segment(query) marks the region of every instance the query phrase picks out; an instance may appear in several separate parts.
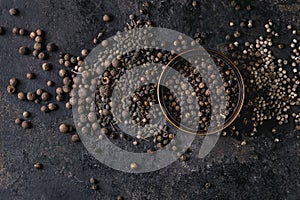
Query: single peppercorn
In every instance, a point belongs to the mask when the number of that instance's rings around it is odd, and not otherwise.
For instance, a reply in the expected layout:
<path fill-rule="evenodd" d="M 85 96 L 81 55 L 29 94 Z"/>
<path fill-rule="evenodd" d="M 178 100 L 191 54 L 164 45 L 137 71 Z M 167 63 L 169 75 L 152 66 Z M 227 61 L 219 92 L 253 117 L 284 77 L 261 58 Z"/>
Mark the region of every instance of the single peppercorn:
<path fill-rule="evenodd" d="M 7 92 L 11 93 L 15 93 L 16 89 L 14 86 L 10 85 L 7 87 Z"/>
<path fill-rule="evenodd" d="M 61 102 L 65 100 L 65 97 L 61 94 L 60 94 L 56 96 L 56 100 L 59 102 Z"/>
<path fill-rule="evenodd" d="M 11 16 L 15 16 L 18 15 L 19 11 L 16 9 L 15 8 L 11 8 L 10 10 L 9 8 L 9 13 Z"/>
<path fill-rule="evenodd" d="M 103 17 L 103 21 L 105 22 L 109 22 L 111 19 L 112 18 L 108 15 L 106 13 Z"/>
<path fill-rule="evenodd" d="M 43 89 L 37 89 L 36 94 L 39 96 L 41 96 L 44 91 Z"/>
<path fill-rule="evenodd" d="M 66 85 L 65 84 L 62 88 L 63 92 L 65 93 L 69 93 L 71 91 L 71 87 Z"/>
<path fill-rule="evenodd" d="M 40 52 L 38 50 L 34 50 L 32 54 L 35 58 L 36 57 L 38 56 Z"/>
<path fill-rule="evenodd" d="M 68 77 L 65 77 L 63 80 L 63 84 L 69 86 L 72 84 L 72 80 Z"/>
<path fill-rule="evenodd" d="M 68 68 L 71 67 L 71 62 L 67 60 L 67 61 L 64 62 L 64 66 Z"/>
<path fill-rule="evenodd" d="M 52 87 L 56 84 L 52 81 L 47 81 L 47 83 L 46 83 L 48 87 Z"/>
<path fill-rule="evenodd" d="M 97 189 L 98 191 L 98 186 L 94 184 L 92 186 L 92 190 L 96 191 Z"/>
<path fill-rule="evenodd" d="M 25 100 L 26 98 L 26 94 L 22 92 L 19 92 L 17 95 L 18 99 L 21 100 Z"/>
<path fill-rule="evenodd" d="M 101 128 L 100 131 L 100 133 L 103 135 L 107 135 L 109 133 L 108 129 L 104 127 L 105 128 Z"/>
<path fill-rule="evenodd" d="M 41 60 L 43 60 L 47 59 L 47 54 L 43 52 L 41 52 L 38 54 L 38 58 Z"/>
<path fill-rule="evenodd" d="M 46 47 L 47 51 L 50 52 L 57 51 L 58 49 L 58 48 L 55 43 L 51 42 L 47 44 Z"/>
<path fill-rule="evenodd" d="M 1 25 L 0 27 L 0 35 L 4 35 L 5 31 L 5 30 Z"/>
<path fill-rule="evenodd" d="M 30 122 L 26 121 L 23 121 L 21 125 L 23 129 L 29 129 L 31 125 Z"/>
<path fill-rule="evenodd" d="M 38 36 L 42 36 L 43 34 L 43 30 L 39 29 L 38 30 L 37 28 L 36 33 Z"/>
<path fill-rule="evenodd" d="M 24 112 L 23 113 L 23 117 L 25 118 L 29 118 L 30 117 L 30 113 L 26 111 Z"/>
<path fill-rule="evenodd" d="M 43 167 L 44 166 L 40 163 L 35 163 L 34 166 L 34 168 L 38 169 L 42 169 Z"/>
<path fill-rule="evenodd" d="M 35 42 L 38 43 L 39 43 L 43 42 L 43 38 L 40 36 L 36 36 L 35 38 Z"/>
<path fill-rule="evenodd" d="M 41 106 L 41 111 L 46 113 L 47 112 L 49 111 L 48 107 L 46 105 L 42 105 L 44 106 Z"/>
<path fill-rule="evenodd" d="M 34 101 L 36 98 L 36 94 L 33 92 L 28 92 L 27 95 L 27 100 L 32 101 Z"/>
<path fill-rule="evenodd" d="M 46 101 L 50 99 L 51 97 L 51 95 L 47 92 L 43 92 L 41 96 L 41 99 L 44 101 Z"/>
<path fill-rule="evenodd" d="M 123 197 L 119 195 L 118 197 L 117 195 L 117 200 L 124 200 L 124 198 Z"/>
<path fill-rule="evenodd" d="M 31 80 L 35 78 L 35 74 L 33 73 L 27 73 L 26 76 L 27 79 Z"/>
<path fill-rule="evenodd" d="M 29 35 L 29 36 L 31 39 L 35 39 L 36 35 L 36 33 L 35 32 L 31 32 Z"/>
<path fill-rule="evenodd" d="M 69 129 L 68 125 L 67 125 L 63 123 L 63 125 L 62 123 L 59 127 L 59 131 L 62 133 L 66 133 L 70 130 Z"/>
<path fill-rule="evenodd" d="M 27 33 L 25 29 L 21 28 L 19 30 L 19 35 L 23 36 L 27 34 L 25 33 Z"/>
<path fill-rule="evenodd" d="M 59 88 L 56 88 L 56 94 L 61 95 L 59 94 L 63 94 L 63 89 L 61 87 L 57 87 Z"/>
<path fill-rule="evenodd" d="M 135 163 L 131 163 L 130 166 L 131 169 L 133 170 L 137 169 L 137 164 Z"/>
<path fill-rule="evenodd" d="M 19 35 L 19 28 L 15 27 L 12 29 L 12 33 L 17 35 L 18 33 Z"/>
<path fill-rule="evenodd" d="M 16 86 L 18 84 L 18 80 L 15 78 L 11 78 L 9 81 L 10 85 L 12 86 Z"/>
<path fill-rule="evenodd" d="M 72 135 L 72 139 L 71 137 L 72 142 L 79 142 L 80 140 L 79 135 L 77 134 Z"/>
<path fill-rule="evenodd" d="M 97 184 L 97 180 L 94 178 L 90 178 L 89 182 L 92 184 Z"/>
<path fill-rule="evenodd" d="M 29 53 L 29 49 L 27 47 L 23 46 L 19 48 L 19 53 L 23 55 L 27 55 Z"/>
<path fill-rule="evenodd" d="M 33 50 L 38 50 L 38 51 L 42 50 L 42 44 L 37 42 L 35 43 L 33 48 L 35 49 Z"/>
<path fill-rule="evenodd" d="M 69 61 L 71 57 L 71 55 L 69 54 L 65 54 L 63 57 L 65 61 Z"/>
<path fill-rule="evenodd" d="M 55 110 L 57 108 L 56 104 L 52 103 L 49 103 L 48 105 L 48 109 L 51 111 Z"/>
<path fill-rule="evenodd" d="M 63 77 L 67 76 L 67 71 L 65 69 L 61 69 L 60 71 L 59 69 L 59 76 L 63 78 Z"/>
<path fill-rule="evenodd" d="M 84 57 L 88 56 L 89 52 L 87 49 L 83 49 L 81 52 L 81 55 Z"/>
<path fill-rule="evenodd" d="M 42 64 L 42 68 L 44 71 L 48 71 L 52 69 L 52 65 L 48 63 L 44 63 Z"/>
<path fill-rule="evenodd" d="M 65 106 L 66 106 L 67 109 L 72 109 L 72 104 L 69 102 L 67 102 Z"/>
<path fill-rule="evenodd" d="M 23 120 L 20 118 L 16 118 L 15 120 L 15 124 L 20 125 L 22 124 Z"/>

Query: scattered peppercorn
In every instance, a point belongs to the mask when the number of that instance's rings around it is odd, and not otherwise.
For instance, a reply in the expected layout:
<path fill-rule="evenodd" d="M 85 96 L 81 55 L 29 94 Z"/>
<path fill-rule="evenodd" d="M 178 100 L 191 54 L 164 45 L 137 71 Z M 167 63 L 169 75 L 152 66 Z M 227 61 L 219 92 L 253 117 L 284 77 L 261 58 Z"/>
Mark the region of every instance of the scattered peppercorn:
<path fill-rule="evenodd" d="M 103 17 L 103 21 L 105 22 L 109 22 L 111 19 L 112 18 L 108 15 L 106 13 Z"/>
<path fill-rule="evenodd" d="M 19 34 L 19 28 L 15 27 L 12 29 L 12 33 L 17 34 L 15 35 Z"/>
<path fill-rule="evenodd" d="M 36 33 L 35 32 L 31 32 L 29 35 L 29 36 L 31 39 L 35 39 L 36 35 Z"/>
<path fill-rule="evenodd" d="M 51 95 L 47 92 L 43 92 L 41 96 L 41 99 L 44 101 L 46 101 L 50 99 L 51 97 Z"/>
<path fill-rule="evenodd" d="M 62 123 L 59 127 L 59 131 L 62 133 L 66 133 L 70 130 L 69 129 L 68 125 L 67 125 L 63 123 L 63 125 Z"/>
<path fill-rule="evenodd" d="M 64 95 L 60 94 L 56 96 L 56 100 L 59 102 L 61 102 L 65 100 L 65 99 Z"/>
<path fill-rule="evenodd" d="M 37 42 L 35 43 L 33 48 L 35 49 L 33 50 L 41 51 L 42 49 L 42 44 Z"/>
<path fill-rule="evenodd" d="M 28 92 L 27 95 L 27 100 L 32 101 L 34 101 L 36 98 L 36 94 L 33 92 Z"/>
<path fill-rule="evenodd" d="M 44 30 L 38 29 L 37 28 L 36 33 L 38 36 L 42 36 L 44 32 L 42 31 Z"/>
<path fill-rule="evenodd" d="M 26 94 L 22 92 L 19 92 L 17 95 L 18 99 L 21 100 L 25 100 L 26 98 Z"/>
<path fill-rule="evenodd" d="M 30 122 L 26 121 L 23 121 L 21 125 L 23 129 L 29 129 L 31 126 Z"/>
<path fill-rule="evenodd" d="M 34 166 L 34 168 L 38 169 L 42 169 L 43 167 L 44 166 L 40 163 L 35 163 Z"/>
<path fill-rule="evenodd" d="M 10 85 L 12 86 L 16 86 L 18 84 L 18 80 L 15 78 L 11 78 L 9 81 Z"/>
<path fill-rule="evenodd" d="M 56 84 L 52 81 L 47 81 L 47 83 L 46 83 L 48 87 L 52 87 Z"/>
<path fill-rule="evenodd" d="M 23 111 L 23 117 L 25 118 L 29 118 L 31 114 L 29 112 L 25 111 L 24 113 Z"/>
<path fill-rule="evenodd" d="M 26 35 L 27 31 L 25 29 L 21 28 L 19 30 L 19 35 L 23 36 Z"/>
<path fill-rule="evenodd" d="M 73 134 L 71 140 L 74 142 L 79 142 L 80 140 L 79 135 L 78 134 L 74 134 L 74 136 Z"/>
<path fill-rule="evenodd" d="M 18 15 L 19 11 L 16 9 L 15 8 L 11 8 L 10 10 L 9 8 L 9 13 L 11 16 L 15 16 Z"/>
<path fill-rule="evenodd" d="M 57 108 L 56 104 L 52 103 L 49 103 L 48 105 L 48 109 L 51 111 L 55 110 Z"/>
<path fill-rule="evenodd" d="M 48 71 L 52 69 L 52 65 L 48 63 L 44 63 L 42 64 L 42 68 L 44 71 Z"/>
<path fill-rule="evenodd" d="M 81 52 L 81 55 L 85 57 L 89 54 L 89 51 L 87 49 L 83 49 Z"/>
<path fill-rule="evenodd" d="M 31 80 L 35 78 L 35 74 L 33 73 L 27 73 L 26 76 L 27 79 Z"/>
<path fill-rule="evenodd" d="M 27 55 L 29 53 L 29 49 L 27 47 L 23 46 L 19 48 L 19 53 L 23 55 Z"/>
<path fill-rule="evenodd" d="M 22 124 L 23 120 L 20 118 L 16 118 L 15 120 L 15 124 L 20 125 Z"/>
<path fill-rule="evenodd" d="M 59 69 L 59 76 L 63 78 L 63 77 L 67 76 L 67 71 L 65 69 L 61 69 L 60 71 Z"/>
<path fill-rule="evenodd" d="M 15 93 L 16 89 L 14 86 L 10 85 L 7 87 L 7 91 L 10 93 Z"/>
<path fill-rule="evenodd" d="M 97 182 L 98 181 L 94 178 L 90 178 L 89 182 L 92 184 L 96 184 Z"/>
<path fill-rule="evenodd" d="M 39 43 L 43 42 L 43 38 L 40 36 L 36 36 L 35 38 L 35 42 L 38 43 Z"/>
<path fill-rule="evenodd" d="M 94 184 L 92 186 L 92 190 L 96 191 L 97 189 L 98 191 L 98 186 Z"/>
<path fill-rule="evenodd" d="M 51 42 L 47 44 L 46 47 L 47 51 L 50 52 L 57 51 L 58 49 L 58 48 L 55 43 Z"/>
<path fill-rule="evenodd" d="M 119 195 L 118 197 L 117 195 L 117 200 L 124 200 L 124 198 L 123 197 Z"/>
<path fill-rule="evenodd" d="M 5 30 L 1 25 L 0 27 L 0 35 L 4 35 L 5 31 Z"/>
<path fill-rule="evenodd" d="M 48 107 L 46 105 L 42 105 L 44 106 L 41 106 L 41 111 L 46 113 L 47 112 L 49 111 Z"/>
<path fill-rule="evenodd" d="M 43 52 L 41 52 L 38 54 L 38 58 L 41 60 L 43 60 L 47 59 L 47 54 Z"/>
<path fill-rule="evenodd" d="M 131 163 L 130 166 L 131 169 L 133 170 L 137 169 L 137 164 L 135 163 Z"/>

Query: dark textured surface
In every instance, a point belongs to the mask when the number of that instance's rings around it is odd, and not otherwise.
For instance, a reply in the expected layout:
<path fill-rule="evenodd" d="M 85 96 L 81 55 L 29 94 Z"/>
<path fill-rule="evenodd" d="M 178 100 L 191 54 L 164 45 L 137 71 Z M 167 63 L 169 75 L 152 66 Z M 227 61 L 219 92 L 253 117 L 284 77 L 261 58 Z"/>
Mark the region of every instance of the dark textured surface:
<path fill-rule="evenodd" d="M 292 124 L 280 136 L 281 143 L 274 143 L 269 128 L 260 130 L 263 134 L 249 140 L 248 145 L 241 147 L 239 141 L 228 137 L 220 139 L 214 150 L 203 160 L 193 158 L 186 162 L 179 161 L 159 171 L 145 174 L 126 174 L 106 167 L 90 156 L 81 143 L 71 143 L 71 135 L 64 135 L 58 132 L 58 124 L 62 122 L 72 123 L 71 111 L 64 109 L 64 104 L 59 104 L 62 109 L 50 114 L 40 113 L 38 104 L 18 101 L 15 95 L 11 95 L 6 92 L 6 87 L 10 78 L 15 77 L 21 81 L 20 90 L 28 91 L 46 87 L 46 80 L 54 80 L 58 86 L 62 81 L 57 76 L 57 72 L 61 67 L 57 65 L 57 53 L 51 54 L 50 62 L 56 65 L 52 72 L 43 72 L 40 66 L 42 62 L 30 56 L 20 56 L 17 49 L 23 45 L 29 46 L 33 43 L 28 37 L 14 36 L 10 30 L 15 26 L 33 30 L 41 28 L 47 32 L 47 40 L 57 43 L 62 51 L 78 55 L 82 48 L 92 48 L 92 40 L 99 31 L 107 31 L 105 37 L 112 35 L 118 30 L 122 31 L 129 14 L 138 13 L 142 3 L 130 0 L 105 1 L 85 0 L 62 1 L 54 0 L 10 1 L 0 0 L 0 24 L 7 30 L 5 35 L 0 37 L 0 100 L 0 139 L 1 143 L 0 160 L 0 199 L 115 199 L 120 194 L 126 199 L 288 199 L 295 200 L 300 198 L 300 146 L 299 133 L 293 131 Z M 192 8 L 190 0 L 182 1 L 155 1 L 145 17 L 153 21 L 155 25 L 180 31 L 192 37 L 195 31 L 207 31 L 210 37 L 206 44 L 209 47 L 221 50 L 224 43 L 224 37 L 230 29 L 228 22 L 232 20 L 238 23 L 239 19 L 253 19 L 255 27 L 247 32 L 247 37 L 253 39 L 263 32 L 263 24 L 271 17 L 282 36 L 286 33 L 285 27 L 288 22 L 300 28 L 300 1 L 252 1 L 253 11 L 235 11 L 229 5 L 230 1 L 218 1 L 200 0 L 196 9 Z M 25 131 L 14 124 L 14 119 L 26 110 L 32 113 L 33 128 Z M 99 180 L 99 191 L 92 191 L 89 183 L 90 176 Z M 12 6 L 20 9 L 20 15 L 15 17 L 9 16 L 8 11 Z M 114 20 L 108 24 L 101 21 L 104 13 L 112 14 Z M 30 71 L 37 73 L 37 79 L 30 81 L 26 80 L 25 74 Z M 35 170 L 32 165 L 40 161 L 44 166 L 44 170 Z M 203 186 L 207 183 L 212 184 L 208 190 Z M 290 39 L 281 37 L 285 42 Z"/>

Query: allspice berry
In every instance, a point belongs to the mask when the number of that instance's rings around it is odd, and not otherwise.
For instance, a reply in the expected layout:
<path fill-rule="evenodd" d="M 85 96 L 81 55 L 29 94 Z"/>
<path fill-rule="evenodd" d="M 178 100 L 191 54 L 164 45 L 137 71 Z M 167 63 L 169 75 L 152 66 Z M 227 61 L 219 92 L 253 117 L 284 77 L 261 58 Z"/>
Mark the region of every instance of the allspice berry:
<path fill-rule="evenodd" d="M 19 53 L 23 55 L 27 55 L 29 53 L 29 49 L 27 47 L 23 46 L 19 48 Z"/>
<path fill-rule="evenodd" d="M 69 129 L 68 125 L 67 125 L 63 123 L 63 125 L 62 123 L 59 127 L 59 131 L 62 133 L 67 133 Z"/>
<path fill-rule="evenodd" d="M 87 49 L 83 49 L 81 52 L 82 56 L 86 57 L 87 55 L 88 57 L 89 51 Z"/>
<path fill-rule="evenodd" d="M 35 32 L 31 32 L 29 36 L 31 39 L 35 39 L 36 35 L 36 33 Z"/>
<path fill-rule="evenodd" d="M 10 85 L 7 87 L 7 92 L 11 93 L 15 93 L 16 89 L 14 86 Z"/>
<path fill-rule="evenodd" d="M 15 27 L 12 29 L 12 33 L 17 35 L 18 33 L 19 35 L 19 28 Z"/>
<path fill-rule="evenodd" d="M 27 79 L 31 80 L 35 78 L 35 74 L 33 73 L 27 73 L 26 76 Z"/>
<path fill-rule="evenodd" d="M 67 76 L 67 71 L 65 69 L 61 69 L 60 71 L 59 69 L 59 76 L 63 78 L 63 77 Z"/>
<path fill-rule="evenodd" d="M 12 86 L 16 86 L 18 84 L 18 80 L 15 78 L 11 78 L 9 81 L 10 85 Z"/>
<path fill-rule="evenodd" d="M 29 112 L 25 111 L 24 113 L 23 111 L 23 117 L 25 118 L 29 118 L 31 114 Z"/>
<path fill-rule="evenodd" d="M 5 31 L 5 30 L 1 25 L 0 27 L 0 35 L 4 35 Z"/>
<path fill-rule="evenodd" d="M 42 68 L 44 71 L 48 71 L 52 69 L 52 65 L 48 63 L 44 63 L 42 64 Z"/>
<path fill-rule="evenodd" d="M 43 92 L 41 96 L 41 99 L 44 101 L 46 101 L 50 99 L 51 97 L 51 95 L 47 92 Z"/>
<path fill-rule="evenodd" d="M 111 19 L 112 18 L 108 15 L 106 13 L 103 17 L 103 21 L 105 22 L 109 22 Z"/>
<path fill-rule="evenodd" d="M 46 105 L 42 105 L 44 106 L 41 106 L 41 111 L 46 113 L 47 112 L 49 111 L 48 107 Z"/>
<path fill-rule="evenodd" d="M 16 118 L 15 120 L 15 124 L 20 125 L 22 124 L 23 120 L 20 118 Z"/>
<path fill-rule="evenodd" d="M 47 81 L 47 83 L 46 83 L 48 87 L 52 87 L 56 84 L 52 81 Z"/>
<path fill-rule="evenodd" d="M 25 100 L 26 98 L 26 94 L 22 92 L 19 92 L 17 95 L 18 99 L 21 100 Z"/>
<path fill-rule="evenodd" d="M 18 15 L 19 11 L 16 9 L 15 8 L 11 8 L 10 10 L 9 8 L 9 13 L 11 16 L 15 16 Z"/>
<path fill-rule="evenodd" d="M 56 104 L 52 103 L 49 103 L 48 105 L 48 109 L 51 111 L 55 110 L 57 108 Z"/>
<path fill-rule="evenodd" d="M 26 121 L 23 121 L 21 125 L 23 129 L 29 129 L 31 125 L 30 122 Z"/>
<path fill-rule="evenodd" d="M 74 142 L 79 142 L 80 140 L 79 135 L 78 134 L 74 134 L 74 136 L 73 134 L 71 140 Z"/>
<path fill-rule="evenodd" d="M 32 101 L 34 101 L 36 98 L 36 94 L 33 92 L 28 92 L 27 95 L 27 100 Z"/>
<path fill-rule="evenodd" d="M 35 163 L 34 166 L 34 168 L 38 169 L 42 169 L 43 167 L 44 166 L 40 163 Z"/>
<path fill-rule="evenodd" d="M 55 43 L 51 42 L 52 43 L 48 43 L 46 46 L 47 51 L 50 52 L 57 51 L 58 49 L 58 48 Z"/>
<path fill-rule="evenodd" d="M 36 33 L 38 36 L 42 36 L 43 34 L 43 30 L 39 29 L 38 30 L 37 28 Z"/>

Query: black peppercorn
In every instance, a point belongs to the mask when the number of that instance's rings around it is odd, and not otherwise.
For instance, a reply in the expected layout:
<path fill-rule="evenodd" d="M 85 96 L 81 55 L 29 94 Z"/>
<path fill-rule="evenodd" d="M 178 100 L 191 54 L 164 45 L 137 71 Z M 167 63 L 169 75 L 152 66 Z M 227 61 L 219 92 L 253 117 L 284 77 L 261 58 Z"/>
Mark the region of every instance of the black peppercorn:
<path fill-rule="evenodd" d="M 90 183 L 92 184 L 96 184 L 97 182 L 98 181 L 94 178 L 90 178 Z"/>
<path fill-rule="evenodd" d="M 51 111 L 55 110 L 57 108 L 56 104 L 52 103 L 49 103 L 48 105 L 48 109 Z"/>
<path fill-rule="evenodd" d="M 16 90 L 14 86 L 10 85 L 7 87 L 7 92 L 12 93 L 14 93 Z"/>
<path fill-rule="evenodd" d="M 59 127 L 59 131 L 62 133 L 66 133 L 70 130 L 69 129 L 68 125 L 67 125 L 63 123 L 63 125 L 62 123 Z"/>
<path fill-rule="evenodd" d="M 32 54 L 35 58 L 36 57 L 38 56 L 40 52 L 38 50 L 34 50 Z"/>
<path fill-rule="evenodd" d="M 36 35 L 36 33 L 35 32 L 31 32 L 29 35 L 29 36 L 31 39 L 35 39 Z"/>
<path fill-rule="evenodd" d="M 19 28 L 15 27 L 12 29 L 12 33 L 17 34 L 15 35 L 19 34 Z"/>
<path fill-rule="evenodd" d="M 36 98 L 36 94 L 33 92 L 28 92 L 27 95 L 27 100 L 32 101 L 34 101 Z"/>
<path fill-rule="evenodd" d="M 46 105 L 42 105 L 44 106 L 41 106 L 41 111 L 44 112 L 48 112 L 49 110 L 47 106 Z"/>
<path fill-rule="evenodd" d="M 61 69 L 60 71 L 59 69 L 59 76 L 63 78 L 63 77 L 67 76 L 67 71 L 65 69 Z"/>
<path fill-rule="evenodd" d="M 51 42 L 52 43 L 48 43 L 46 46 L 47 51 L 50 52 L 57 51 L 58 50 L 58 46 L 57 48 L 56 44 Z"/>
<path fill-rule="evenodd" d="M 47 59 L 47 54 L 43 52 L 39 53 L 38 57 L 40 60 L 44 60 Z"/>
<path fill-rule="evenodd" d="M 37 28 L 36 33 L 38 36 L 42 36 L 44 32 L 42 31 L 44 30 L 38 29 Z"/>
<path fill-rule="evenodd" d="M 27 34 L 25 33 L 27 33 L 25 29 L 21 28 L 19 31 L 19 35 L 23 36 Z"/>
<path fill-rule="evenodd" d="M 26 121 L 23 121 L 21 125 L 23 129 L 29 129 L 31 126 L 30 122 Z"/>
<path fill-rule="evenodd" d="M 9 8 L 9 13 L 11 16 L 15 16 L 18 15 L 19 11 L 16 9 L 15 8 L 11 8 L 10 10 Z"/>
<path fill-rule="evenodd" d="M 38 43 L 39 43 L 43 42 L 43 38 L 40 36 L 36 36 L 35 38 L 35 42 Z"/>
<path fill-rule="evenodd" d="M 42 48 L 42 44 L 37 42 L 34 44 L 34 49 L 40 51 Z"/>
<path fill-rule="evenodd" d="M 40 163 L 35 163 L 34 166 L 34 168 L 38 169 L 42 169 L 43 167 L 44 166 Z"/>
<path fill-rule="evenodd" d="M 18 84 L 18 80 L 15 78 L 11 78 L 9 81 L 10 85 L 12 86 L 16 86 Z"/>
<path fill-rule="evenodd" d="M 23 120 L 20 118 L 16 118 L 15 120 L 15 124 L 20 125 L 22 124 Z"/>
<path fill-rule="evenodd" d="M 44 63 L 42 64 L 42 68 L 44 71 L 48 71 L 52 69 L 52 65 L 48 63 Z"/>
<path fill-rule="evenodd" d="M 27 55 L 29 53 L 29 49 L 26 47 L 23 46 L 19 48 L 19 53 L 23 55 Z"/>
<path fill-rule="evenodd" d="M 26 76 L 27 79 L 31 80 L 35 78 L 35 74 L 33 73 L 27 73 Z"/>
<path fill-rule="evenodd" d="M 22 92 L 19 92 L 17 95 L 18 99 L 21 100 L 25 100 L 26 98 L 26 94 Z"/>
<path fill-rule="evenodd" d="M 47 92 L 43 92 L 41 96 L 41 99 L 44 101 L 46 101 L 50 99 L 51 97 L 51 95 Z"/>
<path fill-rule="evenodd" d="M 1 25 L 0 27 L 0 35 L 4 35 L 5 31 L 5 30 Z"/>
<path fill-rule="evenodd" d="M 37 89 L 36 94 L 39 96 L 41 96 L 44 91 L 43 89 Z"/>
<path fill-rule="evenodd" d="M 47 85 L 48 87 L 52 87 L 56 84 L 52 81 L 47 81 Z"/>
<path fill-rule="evenodd" d="M 65 99 L 65 97 L 61 94 L 60 94 L 56 96 L 56 100 L 59 102 L 66 100 Z"/>
<path fill-rule="evenodd" d="M 86 49 L 83 49 L 81 52 L 82 56 L 86 57 L 89 53 L 90 52 Z"/>
<path fill-rule="evenodd" d="M 71 140 L 74 142 L 79 142 L 80 140 L 79 135 L 78 134 L 74 134 L 74 136 L 73 134 Z"/>
<path fill-rule="evenodd" d="M 30 113 L 26 111 L 24 112 L 23 113 L 23 117 L 25 118 L 29 118 L 30 117 Z"/>

